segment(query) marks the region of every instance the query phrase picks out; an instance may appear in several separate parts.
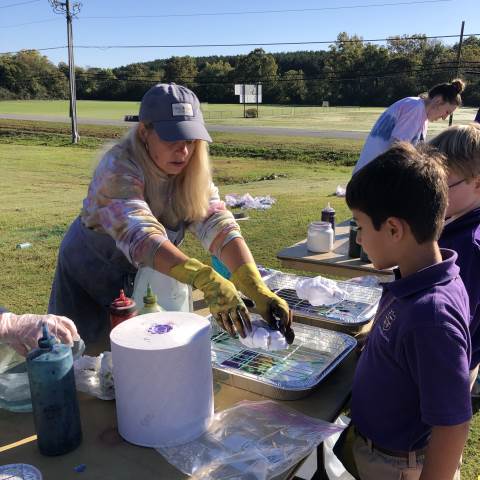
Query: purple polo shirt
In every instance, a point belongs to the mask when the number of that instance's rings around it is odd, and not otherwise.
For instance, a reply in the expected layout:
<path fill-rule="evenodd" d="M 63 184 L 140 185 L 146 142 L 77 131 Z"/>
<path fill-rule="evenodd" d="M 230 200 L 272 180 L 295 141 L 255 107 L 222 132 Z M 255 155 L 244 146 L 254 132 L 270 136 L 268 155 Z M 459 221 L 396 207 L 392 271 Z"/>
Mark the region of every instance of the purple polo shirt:
<path fill-rule="evenodd" d="M 460 275 L 464 283 L 469 297 L 471 321 L 470 322 L 470 331 L 472 347 L 472 358 L 470 368 L 473 369 L 480 363 L 480 208 L 476 208 L 445 226 L 439 241 L 439 245 L 443 248 L 455 250 L 458 254 L 457 264 L 460 268 Z"/>
<path fill-rule="evenodd" d="M 427 443 L 433 426 L 449 426 L 464 423 L 472 417 L 469 380 L 470 340 L 468 328 L 469 311 L 468 298 L 456 264 L 457 254 L 450 250 L 442 250 L 443 261 L 425 268 L 406 277 L 383 285 L 383 293 L 377 313 L 377 318 L 357 366 L 354 379 L 351 410 L 353 422 L 361 433 L 378 446 L 392 450 L 409 451 L 424 447 Z"/>

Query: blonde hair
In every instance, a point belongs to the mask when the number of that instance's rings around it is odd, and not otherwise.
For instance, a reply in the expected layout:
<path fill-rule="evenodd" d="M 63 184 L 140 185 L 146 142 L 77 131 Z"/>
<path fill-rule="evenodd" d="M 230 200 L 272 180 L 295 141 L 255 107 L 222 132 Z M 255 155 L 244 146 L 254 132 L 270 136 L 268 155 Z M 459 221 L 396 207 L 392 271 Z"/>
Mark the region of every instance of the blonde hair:
<path fill-rule="evenodd" d="M 439 150 L 445 155 L 447 168 L 452 171 L 469 179 L 473 178 L 480 175 L 480 124 L 475 123 L 464 125 L 459 125 L 453 126 L 445 130 L 429 142 L 433 146 Z"/>
<path fill-rule="evenodd" d="M 195 140 L 195 149 L 187 165 L 182 172 L 174 177 L 172 191 L 173 200 L 171 206 L 176 219 L 191 222 L 201 220 L 207 215 L 212 185 L 212 179 L 207 141 Z M 137 125 L 131 129 L 119 144 L 122 149 L 122 154 L 134 159 L 144 173 L 145 183 L 145 197 L 147 201 L 155 202 L 157 186 L 156 178 L 166 176 L 151 159 L 139 134 Z M 150 125 L 145 124 L 146 129 L 154 128 Z M 165 212 L 169 218 L 171 212 Z"/>

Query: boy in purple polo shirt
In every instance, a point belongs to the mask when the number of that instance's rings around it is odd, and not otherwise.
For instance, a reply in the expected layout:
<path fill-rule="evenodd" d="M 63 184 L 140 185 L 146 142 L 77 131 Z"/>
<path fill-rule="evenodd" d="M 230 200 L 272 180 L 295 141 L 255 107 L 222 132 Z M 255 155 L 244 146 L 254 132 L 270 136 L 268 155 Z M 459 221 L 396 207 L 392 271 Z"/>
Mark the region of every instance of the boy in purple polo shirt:
<path fill-rule="evenodd" d="M 468 298 L 456 264 L 457 254 L 450 250 L 440 250 L 437 241 L 443 226 L 448 190 L 441 154 L 417 150 L 407 143 L 398 143 L 354 175 L 347 186 L 346 200 L 359 226 L 357 239 L 376 267 L 380 269 L 398 266 L 397 280 L 383 285 L 383 293 L 372 329 L 358 363 L 353 384 L 351 414 L 355 432 L 353 453 L 359 476 L 363 480 L 385 480 L 412 479 L 432 480 L 460 478 L 458 466 L 468 433 L 471 411 L 469 376 L 470 348 Z"/>
<path fill-rule="evenodd" d="M 449 196 L 449 203 L 446 214 L 448 218 L 438 244 L 443 248 L 454 249 L 458 255 L 457 264 L 460 268 L 460 274 L 469 296 L 471 321 L 470 326 L 472 349 L 472 356 L 470 368 L 470 375 L 472 392 L 476 397 L 479 393 L 479 383 L 474 385 L 477 377 L 480 361 L 480 123 L 454 126 L 445 130 L 430 142 L 445 155 L 448 172 Z"/>

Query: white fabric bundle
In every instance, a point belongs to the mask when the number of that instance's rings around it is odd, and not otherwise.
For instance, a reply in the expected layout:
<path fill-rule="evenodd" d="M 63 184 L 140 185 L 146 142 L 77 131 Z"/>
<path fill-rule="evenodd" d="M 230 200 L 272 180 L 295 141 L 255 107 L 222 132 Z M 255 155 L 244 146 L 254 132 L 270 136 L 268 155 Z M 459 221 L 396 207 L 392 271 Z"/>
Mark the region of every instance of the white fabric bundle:
<path fill-rule="evenodd" d="M 264 321 L 260 319 L 252 319 L 251 323 L 252 325 L 252 332 L 246 332 L 247 336 L 244 338 L 239 337 L 240 342 L 249 348 L 260 348 L 269 351 L 283 350 L 289 348 L 285 338 L 280 331 L 271 329 L 271 327 Z"/>
<path fill-rule="evenodd" d="M 331 305 L 343 300 L 346 298 L 346 292 L 337 285 L 334 281 L 318 275 L 317 277 L 298 280 L 296 284 L 296 292 L 298 297 L 303 300 L 307 300 L 312 306 Z"/>

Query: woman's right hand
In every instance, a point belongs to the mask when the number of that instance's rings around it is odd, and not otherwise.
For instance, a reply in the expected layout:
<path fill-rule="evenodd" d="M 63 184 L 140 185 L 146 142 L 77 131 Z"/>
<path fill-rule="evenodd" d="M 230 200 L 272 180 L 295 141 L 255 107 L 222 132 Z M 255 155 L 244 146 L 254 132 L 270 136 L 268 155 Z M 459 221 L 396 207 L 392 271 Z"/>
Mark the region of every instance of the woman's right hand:
<path fill-rule="evenodd" d="M 190 258 L 186 261 L 171 268 L 170 273 L 171 276 L 181 282 L 189 284 L 201 290 L 213 316 L 221 328 L 227 331 L 230 335 L 234 336 L 236 331 L 242 338 L 246 338 L 246 333 L 252 329 L 249 313 L 236 288 L 233 283 L 223 277 L 210 267 L 195 259 Z"/>

